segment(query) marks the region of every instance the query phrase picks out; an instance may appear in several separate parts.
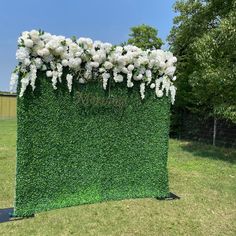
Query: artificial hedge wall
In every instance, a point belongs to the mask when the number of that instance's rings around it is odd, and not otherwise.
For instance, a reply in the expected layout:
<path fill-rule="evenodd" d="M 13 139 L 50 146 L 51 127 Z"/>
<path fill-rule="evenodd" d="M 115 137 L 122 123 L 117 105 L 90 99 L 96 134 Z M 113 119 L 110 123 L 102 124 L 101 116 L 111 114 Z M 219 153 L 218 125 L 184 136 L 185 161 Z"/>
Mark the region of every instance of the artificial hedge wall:
<path fill-rule="evenodd" d="M 147 91 L 145 100 L 140 100 L 139 85 L 128 90 L 124 84 L 109 85 L 109 89 L 105 92 L 98 83 L 80 84 L 73 84 L 73 90 L 70 94 L 65 81 L 59 84 L 57 90 L 52 89 L 51 81 L 43 74 L 38 74 L 36 82 L 36 88 L 33 93 L 29 85 L 24 96 L 18 99 L 17 108 L 17 164 L 16 183 L 15 216 L 27 216 L 34 213 L 50 209 L 114 199 L 149 197 L 165 197 L 169 194 L 168 184 L 167 161 L 170 99 L 166 97 L 157 99 L 154 93 Z"/>

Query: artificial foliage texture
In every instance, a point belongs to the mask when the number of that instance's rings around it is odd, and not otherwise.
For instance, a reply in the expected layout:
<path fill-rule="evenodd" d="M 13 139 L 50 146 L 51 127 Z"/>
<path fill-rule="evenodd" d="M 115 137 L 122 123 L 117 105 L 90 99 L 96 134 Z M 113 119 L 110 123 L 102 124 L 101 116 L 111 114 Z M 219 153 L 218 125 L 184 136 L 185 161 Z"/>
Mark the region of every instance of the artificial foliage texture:
<path fill-rule="evenodd" d="M 51 82 L 44 74 L 38 74 L 36 90 L 32 91 L 29 86 L 24 96 L 18 99 L 17 107 L 18 111 L 17 126 L 17 162 L 15 208 L 15 216 L 28 216 L 37 212 L 74 205 L 99 202 L 104 200 L 147 197 L 165 197 L 169 194 L 167 164 L 170 101 L 169 97 L 156 98 L 152 91 L 146 91 L 146 99 L 141 100 L 139 92 L 139 86 L 134 85 L 133 89 L 127 89 L 124 84 L 115 84 L 109 83 L 109 89 L 104 92 L 101 84 L 91 82 L 85 85 L 81 84 L 74 84 L 70 94 L 65 81 L 58 85 L 57 91 L 52 89 Z"/>

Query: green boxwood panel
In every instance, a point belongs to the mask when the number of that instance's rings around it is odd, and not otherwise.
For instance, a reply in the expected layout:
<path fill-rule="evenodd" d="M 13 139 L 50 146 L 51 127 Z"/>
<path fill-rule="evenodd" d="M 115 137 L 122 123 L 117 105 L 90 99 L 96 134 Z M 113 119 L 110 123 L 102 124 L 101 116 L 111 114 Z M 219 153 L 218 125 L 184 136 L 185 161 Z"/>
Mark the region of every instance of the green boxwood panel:
<path fill-rule="evenodd" d="M 168 184 L 167 162 L 170 102 L 166 96 L 161 99 L 155 98 L 153 91 L 147 91 L 145 99 L 141 101 L 138 85 L 129 91 L 124 84 L 113 86 L 111 85 L 108 92 L 104 92 L 100 84 L 92 82 L 86 85 L 73 84 L 73 90 L 70 94 L 65 83 L 58 84 L 58 90 L 53 90 L 50 80 L 40 73 L 36 83 L 36 88 L 33 93 L 29 87 L 23 97 L 18 99 L 17 107 L 18 111 L 17 150 L 17 162 L 15 212 L 15 216 L 27 216 L 37 212 L 57 208 L 114 199 L 149 197 L 165 197 L 169 193 Z"/>

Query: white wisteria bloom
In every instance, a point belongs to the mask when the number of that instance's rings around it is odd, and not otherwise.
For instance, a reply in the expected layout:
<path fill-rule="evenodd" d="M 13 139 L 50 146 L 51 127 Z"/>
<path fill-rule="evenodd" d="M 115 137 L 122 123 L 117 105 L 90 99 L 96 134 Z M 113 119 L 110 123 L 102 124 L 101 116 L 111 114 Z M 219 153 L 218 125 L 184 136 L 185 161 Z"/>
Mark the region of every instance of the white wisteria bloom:
<path fill-rule="evenodd" d="M 52 71 L 52 85 L 55 90 L 57 89 L 57 85 L 56 87 L 57 82 L 58 72 L 56 71 Z"/>
<path fill-rule="evenodd" d="M 72 84 L 73 76 L 71 74 L 67 74 L 66 78 L 67 82 L 67 85 L 70 93 L 72 90 Z"/>
<path fill-rule="evenodd" d="M 16 88 L 16 86 L 18 82 L 19 77 L 17 73 L 15 72 L 14 71 L 11 75 L 10 84 L 10 91 L 13 92 Z"/>
<path fill-rule="evenodd" d="M 29 77 L 30 81 L 30 85 L 31 85 L 33 91 L 35 88 L 35 83 L 37 76 L 37 69 L 35 65 L 31 65 L 30 68 Z"/>
<path fill-rule="evenodd" d="M 104 73 L 102 74 L 103 82 L 103 87 L 105 91 L 107 86 L 108 80 L 110 78 L 110 74 L 108 73 Z"/>
<path fill-rule="evenodd" d="M 141 98 L 144 99 L 145 97 L 145 83 L 141 83 L 140 86 L 140 90 Z"/>
<path fill-rule="evenodd" d="M 21 48 L 17 49 L 16 54 L 16 59 L 20 62 L 22 62 L 29 57 L 29 51 L 28 49 L 24 47 L 19 47 Z"/>
<path fill-rule="evenodd" d="M 176 91 L 176 87 L 173 85 L 170 86 L 171 99 L 171 103 L 174 104 L 175 100 Z"/>
<path fill-rule="evenodd" d="M 23 77 L 20 82 L 21 82 L 21 88 L 20 92 L 19 97 L 22 97 L 30 81 L 29 77 L 27 76 L 25 77 Z"/>

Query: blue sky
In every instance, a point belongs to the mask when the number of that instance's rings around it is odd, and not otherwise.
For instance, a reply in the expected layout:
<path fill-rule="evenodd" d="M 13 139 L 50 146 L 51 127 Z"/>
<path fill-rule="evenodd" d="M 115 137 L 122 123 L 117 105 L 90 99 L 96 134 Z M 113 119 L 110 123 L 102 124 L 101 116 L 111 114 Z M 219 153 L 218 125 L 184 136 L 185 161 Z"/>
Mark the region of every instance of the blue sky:
<path fill-rule="evenodd" d="M 17 42 L 17 39 L 22 31 L 34 29 L 42 29 L 53 34 L 58 34 L 70 37 L 74 35 L 78 37 L 89 37 L 95 40 L 100 40 L 116 44 L 126 41 L 128 37 L 130 27 L 144 23 L 156 27 L 159 31 L 159 36 L 165 40 L 171 28 L 174 15 L 172 8 L 175 0 L 92 0 L 40 0 L 23 0 L 19 1 L 11 0 L 1 1 L 0 16 L 0 90 L 9 91 L 9 81 L 11 72 L 16 64 L 15 54 Z"/>

